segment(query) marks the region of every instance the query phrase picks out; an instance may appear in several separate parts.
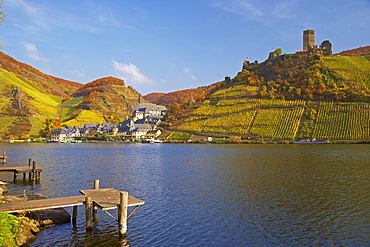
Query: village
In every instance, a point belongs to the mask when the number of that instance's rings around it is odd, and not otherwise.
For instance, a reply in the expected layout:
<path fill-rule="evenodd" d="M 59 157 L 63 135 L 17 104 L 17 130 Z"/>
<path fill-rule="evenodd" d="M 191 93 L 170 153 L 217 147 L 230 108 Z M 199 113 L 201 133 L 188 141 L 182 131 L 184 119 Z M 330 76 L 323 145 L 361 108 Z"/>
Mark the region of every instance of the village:
<path fill-rule="evenodd" d="M 52 131 L 51 135 L 50 142 L 79 142 L 86 141 L 95 137 L 102 137 L 106 141 L 140 141 L 144 142 L 157 141 L 158 136 L 160 136 L 162 132 L 158 127 L 167 113 L 167 109 L 165 106 L 148 103 L 141 103 L 140 100 L 132 112 L 132 116 L 124 121 L 119 125 L 108 123 L 96 124 L 98 123 L 88 123 L 83 126 L 66 126 L 62 128 L 57 128 Z"/>

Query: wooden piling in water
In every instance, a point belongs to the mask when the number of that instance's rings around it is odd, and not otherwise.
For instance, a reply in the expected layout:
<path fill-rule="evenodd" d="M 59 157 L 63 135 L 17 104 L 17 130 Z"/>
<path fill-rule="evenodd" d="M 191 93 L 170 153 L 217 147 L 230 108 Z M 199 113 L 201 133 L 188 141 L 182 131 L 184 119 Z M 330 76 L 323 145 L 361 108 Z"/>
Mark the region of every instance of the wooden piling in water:
<path fill-rule="evenodd" d="M 2 160 L 1 163 L 5 165 L 6 161 L 7 163 L 7 159 L 8 157 L 6 155 L 6 151 L 3 151 L 3 156 L 0 155 L 0 160 Z"/>
<path fill-rule="evenodd" d="M 94 189 L 99 189 L 99 180 L 94 180 Z"/>
<path fill-rule="evenodd" d="M 78 206 L 73 206 L 73 207 L 72 222 L 75 227 L 76 224 L 77 216 Z"/>
<path fill-rule="evenodd" d="M 33 161 L 32 172 L 31 171 L 32 175 L 32 179 L 35 180 L 36 180 L 36 161 Z"/>
<path fill-rule="evenodd" d="M 29 159 L 28 164 L 30 168 L 32 165 L 32 159 Z M 31 172 L 29 172 L 29 180 L 31 180 Z"/>
<path fill-rule="evenodd" d="M 118 207 L 118 221 L 119 227 L 118 225 L 119 231 L 119 235 L 120 237 L 124 237 L 126 235 L 127 229 L 127 214 L 128 196 L 128 192 L 120 192 L 120 204 Z"/>
<path fill-rule="evenodd" d="M 85 200 L 85 207 L 86 223 L 86 228 L 87 230 L 91 230 L 92 229 L 91 214 L 91 197 L 86 197 Z"/>
<path fill-rule="evenodd" d="M 4 163 L 8 162 L 5 160 L 7 160 L 6 151 L 3 151 L 3 163 Z"/>
<path fill-rule="evenodd" d="M 93 202 L 93 218 L 95 223 L 97 220 L 97 213 L 98 207 L 95 202 L 94 204 Z M 94 189 L 97 189 L 95 190 L 99 189 L 99 180 L 94 180 Z"/>

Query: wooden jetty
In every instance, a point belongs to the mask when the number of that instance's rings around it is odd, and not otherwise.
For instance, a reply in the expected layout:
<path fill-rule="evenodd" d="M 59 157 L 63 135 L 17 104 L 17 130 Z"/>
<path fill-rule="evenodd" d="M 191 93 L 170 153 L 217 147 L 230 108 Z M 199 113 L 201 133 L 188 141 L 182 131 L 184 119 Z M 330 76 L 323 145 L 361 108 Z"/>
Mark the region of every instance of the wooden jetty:
<path fill-rule="evenodd" d="M 37 210 L 71 207 L 73 207 L 72 221 L 75 225 L 77 216 L 77 210 L 79 205 L 85 205 L 86 223 L 86 229 L 89 230 L 92 228 L 91 218 L 92 205 L 97 207 L 107 213 L 112 217 L 106 210 L 118 209 L 118 220 L 119 236 L 125 236 L 127 229 L 127 220 L 139 206 L 144 204 L 145 202 L 128 194 L 128 192 L 123 192 L 112 188 L 104 189 L 98 189 L 98 180 L 94 180 L 94 189 L 80 190 L 83 195 L 46 199 L 4 203 L 0 204 L 0 212 L 19 213 Z M 128 215 L 128 207 L 135 207 Z M 94 208 L 94 214 L 96 209 Z"/>
<path fill-rule="evenodd" d="M 14 182 L 17 178 L 18 174 L 24 173 L 23 174 L 23 180 L 24 178 L 25 180 L 27 172 L 29 175 L 29 179 L 32 180 L 39 180 L 41 175 L 42 169 L 37 166 L 35 161 L 31 162 L 33 161 L 30 159 L 29 160 L 29 165 L 27 166 L 1 166 L 0 168 L 0 172 L 13 172 L 14 174 Z"/>

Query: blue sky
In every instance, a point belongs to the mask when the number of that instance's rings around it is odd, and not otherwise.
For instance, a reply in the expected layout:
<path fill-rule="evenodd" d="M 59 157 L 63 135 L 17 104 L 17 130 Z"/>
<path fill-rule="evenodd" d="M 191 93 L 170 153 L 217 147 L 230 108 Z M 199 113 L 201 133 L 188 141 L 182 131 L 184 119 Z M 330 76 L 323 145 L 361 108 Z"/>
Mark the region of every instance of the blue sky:
<path fill-rule="evenodd" d="M 8 16 L 4 21 L 0 30 L 0 41 L 4 44 L 3 51 L 14 58 L 30 65 L 47 74 L 85 84 L 99 78 L 113 76 L 124 79 L 126 85 L 130 85 L 144 95 L 153 92 L 168 92 L 208 85 L 223 80 L 225 76 L 234 77 L 241 69 L 243 60 L 247 57 L 251 61 L 257 60 L 261 62 L 267 59 L 268 53 L 280 46 L 286 54 L 302 49 L 302 31 L 308 29 L 315 29 L 316 45 L 327 39 L 332 42 L 334 52 L 370 45 L 370 0 L 364 0 L 182 0 L 103 0 L 3 0 L 3 7 Z"/>

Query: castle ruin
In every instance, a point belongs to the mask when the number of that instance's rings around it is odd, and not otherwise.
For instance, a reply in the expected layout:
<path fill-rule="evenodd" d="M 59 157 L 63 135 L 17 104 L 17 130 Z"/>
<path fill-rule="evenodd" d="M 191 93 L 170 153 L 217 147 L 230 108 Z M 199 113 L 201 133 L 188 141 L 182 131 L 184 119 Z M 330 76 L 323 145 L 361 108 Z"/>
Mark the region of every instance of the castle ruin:
<path fill-rule="evenodd" d="M 320 46 L 315 45 L 315 34 L 314 30 L 304 30 L 303 33 L 303 49 L 304 50 L 295 52 L 298 54 L 313 54 L 328 55 L 332 55 L 332 45 L 329 40 L 326 40 L 322 42 Z"/>
<path fill-rule="evenodd" d="M 306 30 L 304 31 L 303 32 L 303 50 L 307 50 L 307 51 L 311 48 L 315 46 L 315 35 L 314 30 Z"/>

